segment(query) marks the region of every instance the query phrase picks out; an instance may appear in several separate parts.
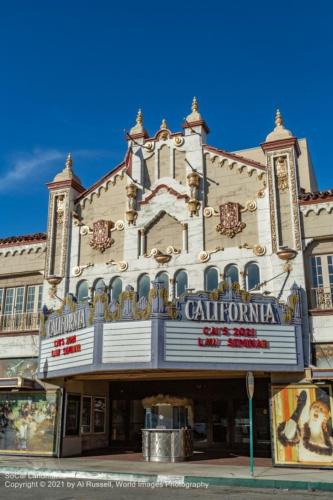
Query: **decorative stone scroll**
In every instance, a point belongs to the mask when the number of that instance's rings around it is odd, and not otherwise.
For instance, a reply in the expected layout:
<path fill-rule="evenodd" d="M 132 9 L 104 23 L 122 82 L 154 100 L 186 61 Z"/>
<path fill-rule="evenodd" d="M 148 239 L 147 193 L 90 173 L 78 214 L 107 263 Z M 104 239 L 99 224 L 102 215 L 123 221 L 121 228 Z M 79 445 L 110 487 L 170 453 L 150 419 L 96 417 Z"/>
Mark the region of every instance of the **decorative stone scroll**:
<path fill-rule="evenodd" d="M 89 267 L 94 266 L 94 264 L 92 263 L 87 263 L 89 264 L 78 266 L 74 266 L 72 269 L 72 276 L 74 277 L 78 277 L 82 274 L 83 270 L 84 270 Z"/>
<path fill-rule="evenodd" d="M 211 250 L 203 250 L 199 252 L 198 257 L 198 261 L 204 263 L 210 260 L 211 255 L 220 251 L 224 251 L 224 247 L 220 246 L 218 246 Z"/>

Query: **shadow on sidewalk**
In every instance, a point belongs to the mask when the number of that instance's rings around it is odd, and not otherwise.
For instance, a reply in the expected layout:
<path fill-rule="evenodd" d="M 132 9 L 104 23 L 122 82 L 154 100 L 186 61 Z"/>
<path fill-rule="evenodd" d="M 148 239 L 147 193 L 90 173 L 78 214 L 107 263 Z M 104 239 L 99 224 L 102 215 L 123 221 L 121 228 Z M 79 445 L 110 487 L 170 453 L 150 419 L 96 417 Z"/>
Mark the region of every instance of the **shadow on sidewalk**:
<path fill-rule="evenodd" d="M 246 466 L 249 462 L 249 457 L 245 455 L 237 454 L 224 450 L 195 450 L 192 458 L 185 463 L 192 463 L 201 462 L 208 465 L 222 465 Z M 107 448 L 103 449 L 85 451 L 79 458 L 83 460 L 86 458 L 100 460 L 114 460 L 140 462 L 144 462 L 142 453 L 132 449 L 124 448 L 114 449 Z M 272 459 L 265 457 L 255 457 L 255 462 L 257 466 L 270 467 L 272 466 Z"/>

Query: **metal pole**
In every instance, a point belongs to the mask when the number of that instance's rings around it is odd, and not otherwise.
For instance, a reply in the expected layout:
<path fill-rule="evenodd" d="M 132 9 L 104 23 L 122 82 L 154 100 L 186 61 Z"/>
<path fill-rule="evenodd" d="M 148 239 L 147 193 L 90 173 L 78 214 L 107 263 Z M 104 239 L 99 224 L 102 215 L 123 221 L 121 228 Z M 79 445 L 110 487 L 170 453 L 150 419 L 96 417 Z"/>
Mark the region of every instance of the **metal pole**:
<path fill-rule="evenodd" d="M 252 402 L 252 398 L 249 398 L 249 422 L 250 426 L 249 431 L 250 437 L 249 435 L 250 441 L 250 471 L 252 478 L 254 474 L 254 469 L 253 450 L 253 421 Z"/>

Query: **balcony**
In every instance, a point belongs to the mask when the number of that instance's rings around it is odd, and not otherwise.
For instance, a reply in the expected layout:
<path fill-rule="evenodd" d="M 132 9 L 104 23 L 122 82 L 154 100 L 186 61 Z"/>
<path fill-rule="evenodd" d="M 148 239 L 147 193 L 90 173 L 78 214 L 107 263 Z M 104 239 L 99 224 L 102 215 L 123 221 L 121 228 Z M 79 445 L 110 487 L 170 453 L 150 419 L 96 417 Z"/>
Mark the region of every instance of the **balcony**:
<path fill-rule="evenodd" d="M 312 288 L 310 292 L 311 293 L 310 302 L 312 308 L 319 310 L 328 310 L 333 309 L 333 286 L 330 287 Z"/>
<path fill-rule="evenodd" d="M 0 315 L 0 333 L 7 332 L 19 332 L 38 331 L 39 327 L 39 313 L 17 313 L 15 314 L 8 314 Z"/>

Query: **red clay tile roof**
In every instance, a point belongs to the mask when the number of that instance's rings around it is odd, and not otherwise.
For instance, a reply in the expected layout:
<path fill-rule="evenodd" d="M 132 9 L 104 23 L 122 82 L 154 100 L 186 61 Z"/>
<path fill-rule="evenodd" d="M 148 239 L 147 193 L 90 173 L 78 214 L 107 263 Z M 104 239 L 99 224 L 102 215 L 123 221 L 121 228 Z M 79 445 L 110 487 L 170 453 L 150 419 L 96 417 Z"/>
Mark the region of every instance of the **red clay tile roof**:
<path fill-rule="evenodd" d="M 330 190 L 303 193 L 299 195 L 300 204 L 320 203 L 323 202 L 333 201 L 333 189 L 328 189 Z"/>
<path fill-rule="evenodd" d="M 2 238 L 0 238 L 0 246 L 9 246 L 35 243 L 42 242 L 47 240 L 47 234 L 45 233 L 32 233 L 34 234 L 29 234 L 23 235 L 13 236 Z"/>

